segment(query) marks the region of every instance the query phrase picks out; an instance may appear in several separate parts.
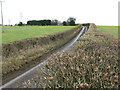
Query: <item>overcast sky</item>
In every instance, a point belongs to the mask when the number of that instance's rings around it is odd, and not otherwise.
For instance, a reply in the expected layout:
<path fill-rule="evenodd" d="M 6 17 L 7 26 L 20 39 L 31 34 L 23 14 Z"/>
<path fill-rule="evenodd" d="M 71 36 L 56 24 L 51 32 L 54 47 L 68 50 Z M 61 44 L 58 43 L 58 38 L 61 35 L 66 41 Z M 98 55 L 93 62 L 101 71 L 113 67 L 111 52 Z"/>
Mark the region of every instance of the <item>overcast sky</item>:
<path fill-rule="evenodd" d="M 29 20 L 33 20 L 50 19 L 57 19 L 61 21 L 67 20 L 71 16 L 76 18 L 77 19 L 76 22 L 79 23 L 85 23 L 89 22 L 91 23 L 95 23 L 98 25 L 118 25 L 118 1 L 120 1 L 120 0 L 3 0 L 5 1 L 3 4 L 3 8 L 4 24 L 15 24 L 21 21 L 25 23 Z"/>

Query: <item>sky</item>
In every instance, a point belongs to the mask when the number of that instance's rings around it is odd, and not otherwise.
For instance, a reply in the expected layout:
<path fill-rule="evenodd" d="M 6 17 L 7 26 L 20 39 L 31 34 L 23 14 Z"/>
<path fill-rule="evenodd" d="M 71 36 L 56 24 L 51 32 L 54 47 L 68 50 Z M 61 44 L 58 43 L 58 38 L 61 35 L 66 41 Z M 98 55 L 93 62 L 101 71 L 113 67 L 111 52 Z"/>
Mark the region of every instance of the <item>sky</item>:
<path fill-rule="evenodd" d="M 13 24 L 13 25 L 20 22 L 21 20 L 23 23 L 27 23 L 28 20 L 34 20 L 51 19 L 56 19 L 62 22 L 62 21 L 66 21 L 69 17 L 75 17 L 76 19 L 76 23 L 94 23 L 97 25 L 110 25 L 117 26 L 118 24 L 118 3 L 120 0 L 1 0 L 4 1 L 2 5 L 3 7 L 3 15 L 4 25 L 7 24 Z M 0 19 L 0 24 L 1 22 L 1 17 Z"/>

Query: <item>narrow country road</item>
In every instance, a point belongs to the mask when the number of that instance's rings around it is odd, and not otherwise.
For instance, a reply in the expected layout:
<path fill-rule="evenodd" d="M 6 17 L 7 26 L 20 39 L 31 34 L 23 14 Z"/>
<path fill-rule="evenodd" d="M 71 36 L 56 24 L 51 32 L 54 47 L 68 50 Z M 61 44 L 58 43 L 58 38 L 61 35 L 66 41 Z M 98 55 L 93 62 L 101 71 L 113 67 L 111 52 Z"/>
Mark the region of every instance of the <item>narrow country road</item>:
<path fill-rule="evenodd" d="M 30 79 L 31 78 L 37 73 L 39 67 L 40 68 L 45 62 L 46 64 L 47 60 L 48 59 L 43 60 L 43 62 L 37 65 L 24 73 L 11 80 L 0 87 L 0 89 L 3 88 L 15 88 L 16 84 L 19 82 L 20 83 L 21 81 L 21 83 L 25 81 Z M 85 33 L 88 29 L 88 27 L 87 26 L 83 26 L 82 29 L 76 37 L 72 39 L 69 43 L 65 44 L 64 46 L 60 48 L 56 51 L 55 50 L 55 54 L 57 52 L 64 52 L 65 51 L 73 45 L 81 36 L 85 34 Z M 52 52 L 51 56 L 53 54 Z"/>

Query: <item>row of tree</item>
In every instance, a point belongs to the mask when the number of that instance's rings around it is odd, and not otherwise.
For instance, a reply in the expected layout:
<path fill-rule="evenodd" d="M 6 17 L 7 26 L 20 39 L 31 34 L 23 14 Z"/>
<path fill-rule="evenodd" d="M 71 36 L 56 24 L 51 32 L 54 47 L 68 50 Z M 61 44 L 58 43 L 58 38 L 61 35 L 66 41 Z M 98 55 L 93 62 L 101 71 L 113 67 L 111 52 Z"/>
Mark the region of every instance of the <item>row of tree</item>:
<path fill-rule="evenodd" d="M 47 19 L 41 20 L 31 20 L 27 21 L 27 24 L 26 25 L 35 25 L 42 26 L 53 25 L 57 25 L 70 26 L 75 26 L 76 24 L 75 25 L 76 18 L 72 17 L 70 17 L 66 20 L 68 21 L 65 21 L 61 22 L 56 19 L 52 20 L 49 19 L 45 20 Z M 18 26 L 22 26 L 24 25 L 26 24 L 24 24 L 21 22 L 19 22 Z"/>
<path fill-rule="evenodd" d="M 47 19 L 49 20 L 33 20 L 27 21 L 27 25 L 39 25 L 43 26 L 48 25 L 57 25 L 58 24 L 58 20 L 51 20 Z"/>

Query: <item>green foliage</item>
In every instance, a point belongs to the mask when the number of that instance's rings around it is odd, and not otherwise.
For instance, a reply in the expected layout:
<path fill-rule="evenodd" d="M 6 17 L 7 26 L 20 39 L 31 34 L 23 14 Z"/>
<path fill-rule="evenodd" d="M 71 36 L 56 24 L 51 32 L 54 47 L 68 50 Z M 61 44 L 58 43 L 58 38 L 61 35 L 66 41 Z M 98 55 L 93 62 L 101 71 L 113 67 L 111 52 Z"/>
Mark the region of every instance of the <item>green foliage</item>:
<path fill-rule="evenodd" d="M 67 26 L 67 22 L 65 21 L 64 20 L 62 24 L 64 25 L 62 26 Z"/>
<path fill-rule="evenodd" d="M 27 21 L 27 25 L 38 25 L 42 26 L 51 25 L 51 20 L 29 20 L 31 21 Z"/>
<path fill-rule="evenodd" d="M 72 26 L 76 26 L 75 25 L 76 18 L 72 17 L 69 17 L 67 21 L 68 25 Z"/>
<path fill-rule="evenodd" d="M 68 25 L 73 26 L 75 26 L 75 21 L 71 20 L 73 21 L 68 22 Z"/>
<path fill-rule="evenodd" d="M 18 26 L 22 26 L 25 25 L 21 22 L 19 22 Z"/>
<path fill-rule="evenodd" d="M 51 21 L 51 25 L 58 25 L 58 21 L 59 20 L 55 19 Z"/>

